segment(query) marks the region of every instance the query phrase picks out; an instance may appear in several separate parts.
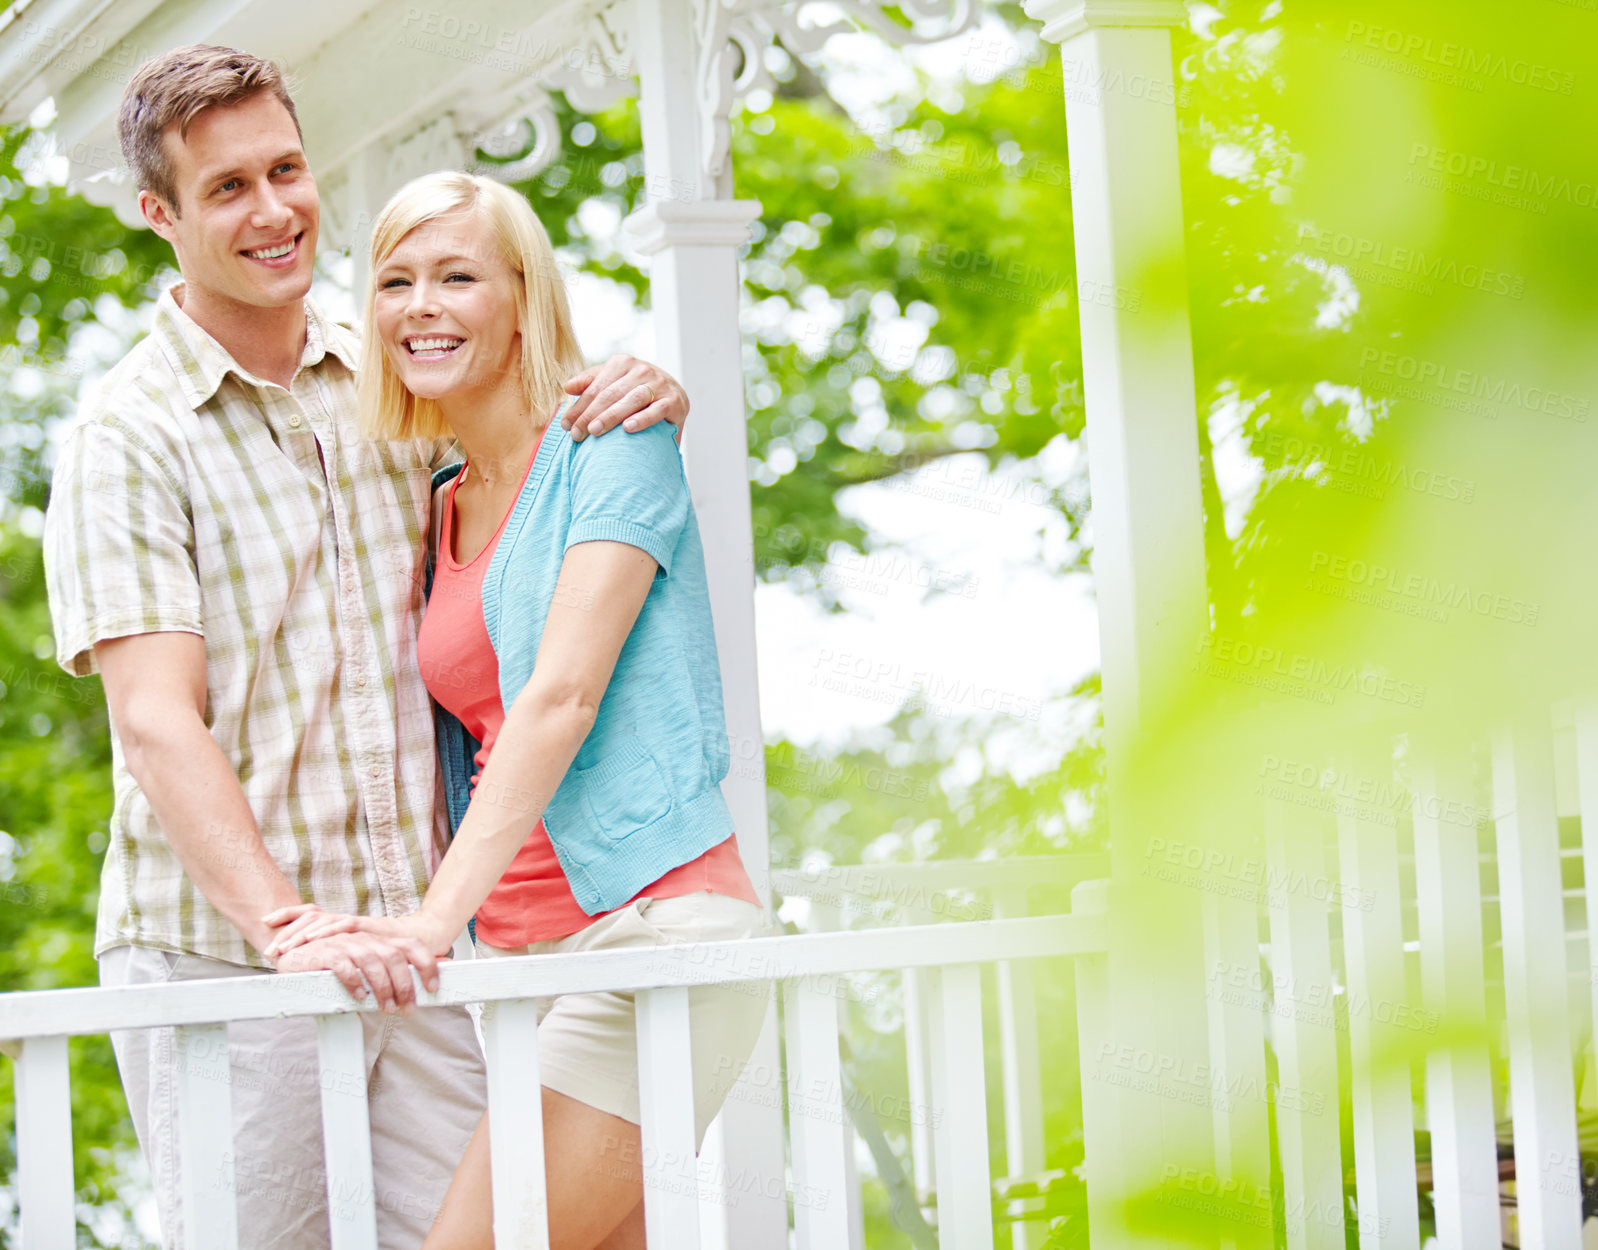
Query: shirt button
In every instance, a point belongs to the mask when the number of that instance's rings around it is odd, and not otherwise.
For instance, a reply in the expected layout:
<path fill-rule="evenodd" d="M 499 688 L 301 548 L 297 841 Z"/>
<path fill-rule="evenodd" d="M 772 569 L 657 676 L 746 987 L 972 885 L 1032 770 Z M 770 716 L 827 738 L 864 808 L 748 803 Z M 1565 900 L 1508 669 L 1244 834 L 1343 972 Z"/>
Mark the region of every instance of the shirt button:
<path fill-rule="evenodd" d="M 289 425 L 294 428 L 298 428 L 302 423 L 301 417 L 297 414 L 291 414 L 289 418 Z"/>
<path fill-rule="evenodd" d="M 356 676 L 356 685 L 359 687 L 365 687 L 367 683 L 367 677 L 363 674 Z"/>
<path fill-rule="evenodd" d="M 381 775 L 381 766 L 378 764 L 372 764 L 369 771 L 371 777 L 376 778 Z"/>

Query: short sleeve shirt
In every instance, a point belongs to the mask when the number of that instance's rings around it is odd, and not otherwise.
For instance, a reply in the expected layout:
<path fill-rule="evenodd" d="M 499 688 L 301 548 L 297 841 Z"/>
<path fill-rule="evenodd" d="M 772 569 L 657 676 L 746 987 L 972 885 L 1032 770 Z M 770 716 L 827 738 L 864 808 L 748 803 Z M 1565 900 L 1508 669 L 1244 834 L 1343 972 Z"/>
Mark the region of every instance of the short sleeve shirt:
<path fill-rule="evenodd" d="M 45 559 L 57 657 L 74 676 L 95 672 L 94 644 L 130 634 L 180 630 L 204 637 L 208 728 L 239 779 L 268 852 L 305 899 L 332 910 L 378 915 L 412 912 L 442 851 L 444 829 L 430 703 L 416 660 L 431 468 L 451 457 L 448 443 L 366 441 L 356 430 L 356 336 L 306 300 L 307 341 L 290 388 L 252 376 L 182 311 L 180 284 L 160 297 L 151 331 L 86 399 L 57 459 L 45 528 Z M 130 943 L 264 968 L 265 962 L 188 879 L 129 771 L 113 731 L 114 806 L 103 873 L 95 952 Z M 203 833 L 203 855 L 241 863 L 247 831 L 218 828 Z"/>

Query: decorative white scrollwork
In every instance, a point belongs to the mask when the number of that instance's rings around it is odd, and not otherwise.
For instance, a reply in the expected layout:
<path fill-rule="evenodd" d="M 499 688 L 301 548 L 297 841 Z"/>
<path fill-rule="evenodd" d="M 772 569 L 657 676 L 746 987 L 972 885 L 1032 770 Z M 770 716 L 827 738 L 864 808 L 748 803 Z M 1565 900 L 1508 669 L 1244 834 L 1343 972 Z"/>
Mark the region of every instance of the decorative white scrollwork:
<path fill-rule="evenodd" d="M 619 99 L 636 91 L 636 72 L 630 47 L 631 0 L 616 1 L 593 12 L 585 23 L 575 44 L 539 76 L 540 83 L 549 89 L 563 91 L 571 106 L 583 112 L 600 112 Z"/>
<path fill-rule="evenodd" d="M 481 132 L 472 139 L 473 146 L 499 159 L 494 162 L 474 161 L 472 172 L 512 184 L 535 177 L 557 158 L 561 149 L 561 132 L 553 101 L 546 89 L 536 88 L 530 99 L 520 105 L 500 123 Z"/>
<path fill-rule="evenodd" d="M 894 18 L 872 0 L 692 0 L 697 56 L 695 69 L 702 171 L 711 186 L 725 183 L 730 145 L 730 115 L 736 99 L 760 87 L 775 92 L 777 85 L 765 62 L 765 50 L 776 40 L 799 57 L 817 52 L 833 35 L 866 29 L 898 45 L 931 43 L 958 34 L 974 21 L 973 0 L 901 0 Z M 613 0 L 594 7 L 580 24 L 576 38 L 538 67 L 515 93 L 519 99 L 494 122 L 478 131 L 468 142 L 499 160 L 473 162 L 473 171 L 510 183 L 531 179 L 560 157 L 561 132 L 550 92 L 559 90 L 579 112 L 599 112 L 638 88 L 630 42 L 632 0 Z"/>
<path fill-rule="evenodd" d="M 473 139 L 474 146 L 499 160 L 492 162 L 476 161 L 472 171 L 510 184 L 535 177 L 560 156 L 562 135 L 551 92 L 561 90 L 572 107 L 584 112 L 599 112 L 637 88 L 624 10 L 631 7 L 627 0 L 617 0 L 588 14 L 576 39 L 556 53 L 520 91 L 522 99 L 495 123 L 478 132 Z"/>
<path fill-rule="evenodd" d="M 977 16 L 972 0 L 905 0 L 896 7 L 908 21 L 892 20 L 875 0 L 694 0 L 696 43 L 699 49 L 698 94 L 702 128 L 701 150 L 704 175 L 713 182 L 722 177 L 730 147 L 730 112 L 735 99 L 759 87 L 774 92 L 777 84 L 765 64 L 764 49 L 779 40 L 788 51 L 801 57 L 817 52 L 834 35 L 866 29 L 896 45 L 925 44 L 948 39 L 969 27 Z"/>

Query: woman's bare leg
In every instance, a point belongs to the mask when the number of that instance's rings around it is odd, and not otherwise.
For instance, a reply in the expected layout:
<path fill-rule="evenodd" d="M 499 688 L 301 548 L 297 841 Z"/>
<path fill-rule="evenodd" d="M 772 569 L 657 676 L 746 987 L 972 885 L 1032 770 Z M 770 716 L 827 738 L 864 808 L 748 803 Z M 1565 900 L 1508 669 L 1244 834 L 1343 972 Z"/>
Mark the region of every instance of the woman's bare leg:
<path fill-rule="evenodd" d="M 476 1129 L 456 1170 L 422 1250 L 489 1250 L 493 1245 L 490 1159 L 488 1118 L 485 1113 Z"/>
<path fill-rule="evenodd" d="M 642 1193 L 639 1126 L 546 1088 L 542 1092 L 551 1250 L 640 1250 L 643 1246 Z M 491 1182 L 488 1121 L 485 1114 L 463 1157 L 422 1250 L 489 1250 L 493 1247 Z"/>
<path fill-rule="evenodd" d="M 631 1212 L 595 1250 L 645 1250 L 645 1227 L 643 1202 L 641 1199 Z"/>

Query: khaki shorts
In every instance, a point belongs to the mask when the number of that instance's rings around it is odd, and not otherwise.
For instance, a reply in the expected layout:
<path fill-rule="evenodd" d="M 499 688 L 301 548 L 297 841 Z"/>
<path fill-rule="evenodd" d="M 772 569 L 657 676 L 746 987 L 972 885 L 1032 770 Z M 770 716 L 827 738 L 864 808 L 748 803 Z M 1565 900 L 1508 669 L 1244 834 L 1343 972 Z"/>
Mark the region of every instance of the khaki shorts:
<path fill-rule="evenodd" d="M 566 994 L 539 1002 L 539 1066 L 542 1085 L 635 1124 L 640 1123 L 635 1007 L 632 993 Z M 477 944 L 478 957 L 501 957 L 642 947 L 766 936 L 770 932 L 762 910 L 743 900 L 704 891 L 660 900 L 642 898 L 567 937 L 506 949 Z M 771 981 L 698 986 L 689 989 L 696 1134 L 698 1144 L 742 1070 L 759 1036 L 771 995 Z"/>

